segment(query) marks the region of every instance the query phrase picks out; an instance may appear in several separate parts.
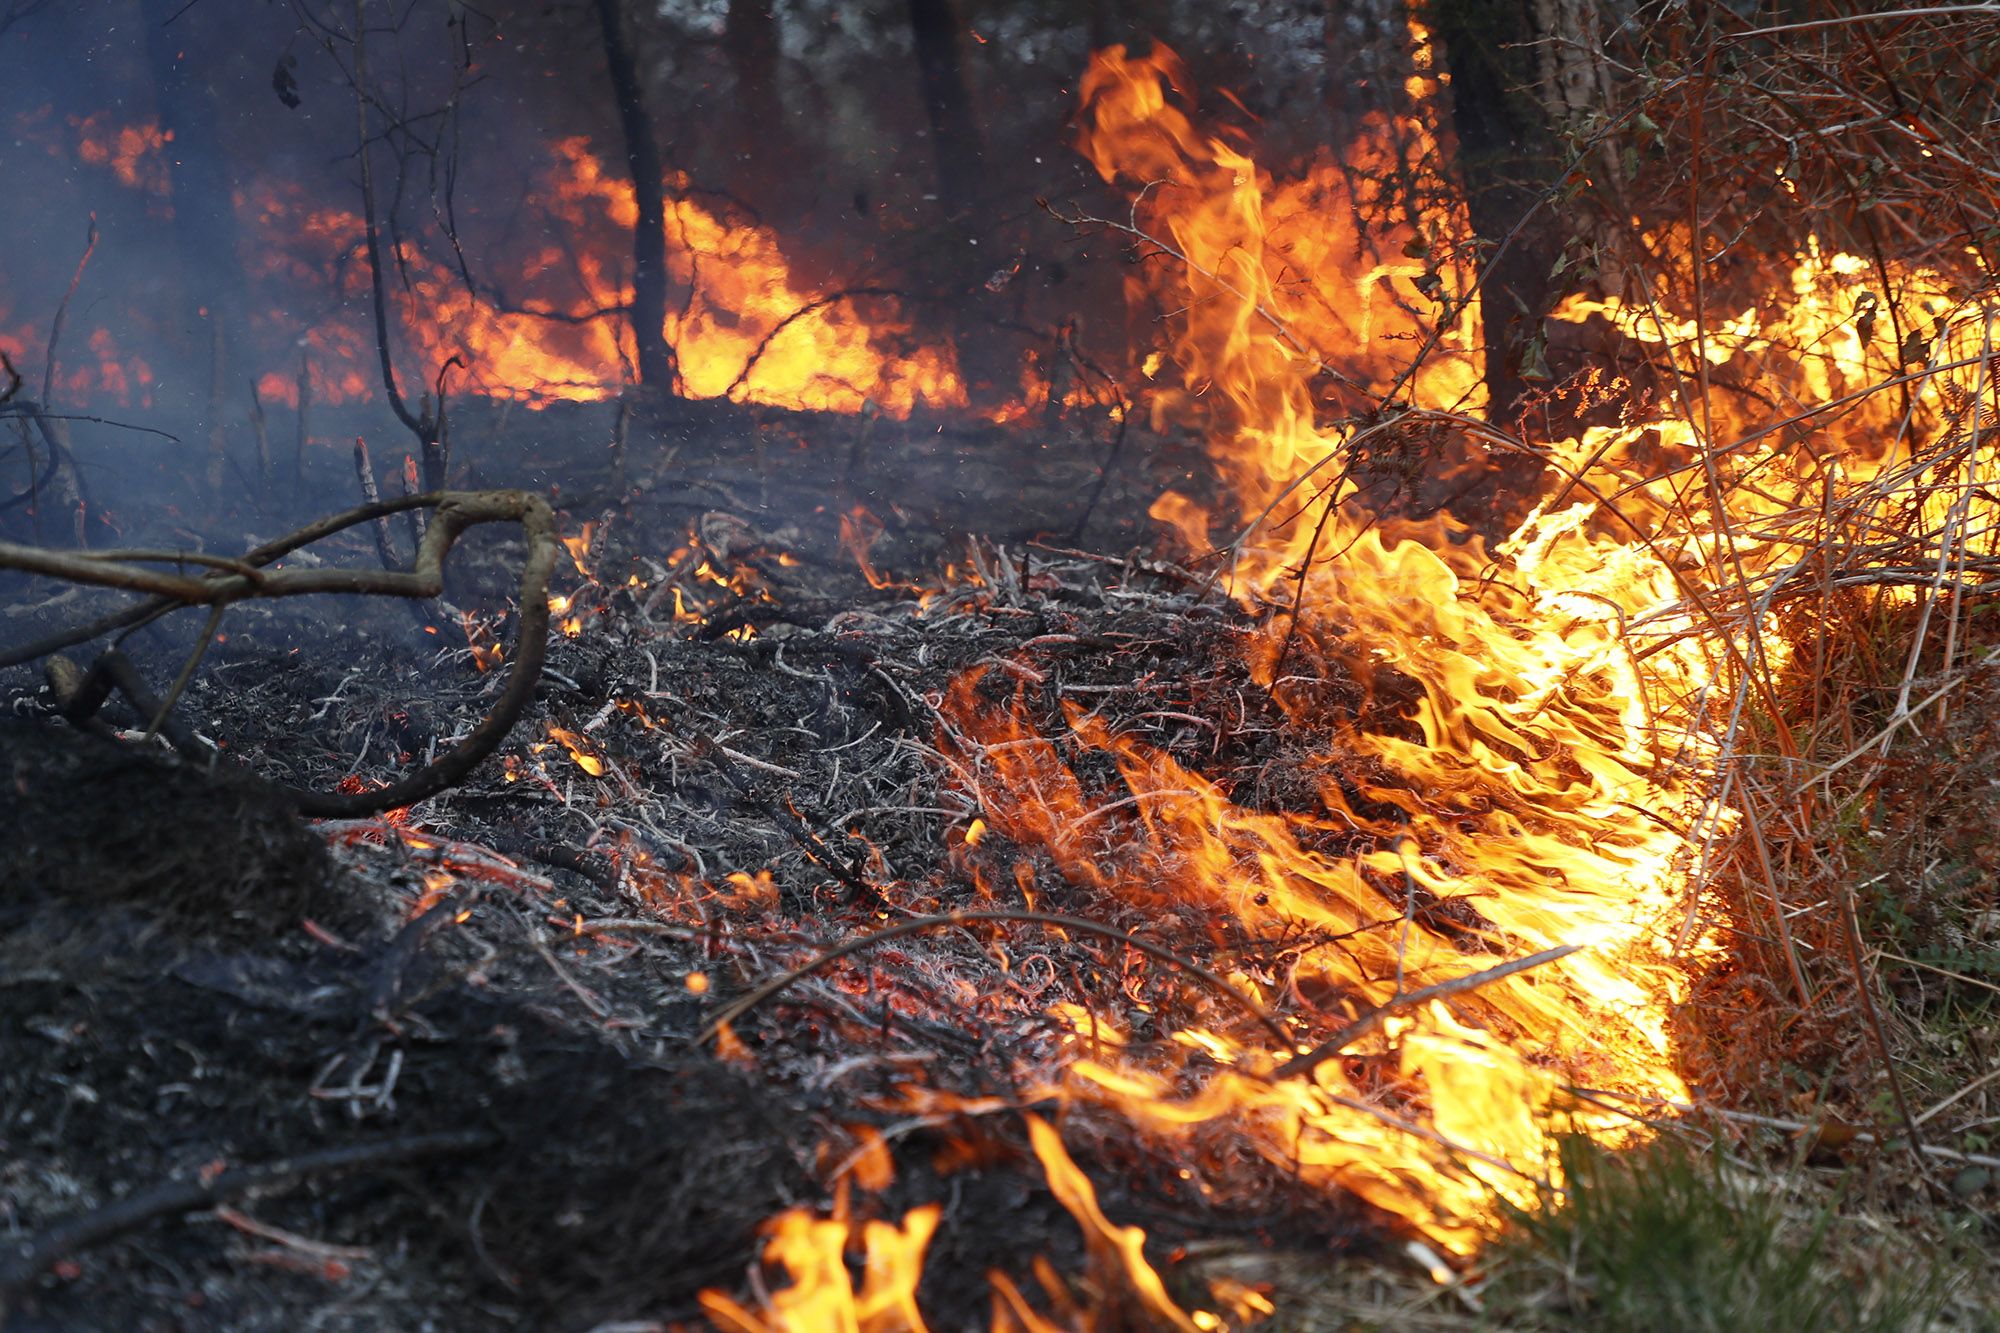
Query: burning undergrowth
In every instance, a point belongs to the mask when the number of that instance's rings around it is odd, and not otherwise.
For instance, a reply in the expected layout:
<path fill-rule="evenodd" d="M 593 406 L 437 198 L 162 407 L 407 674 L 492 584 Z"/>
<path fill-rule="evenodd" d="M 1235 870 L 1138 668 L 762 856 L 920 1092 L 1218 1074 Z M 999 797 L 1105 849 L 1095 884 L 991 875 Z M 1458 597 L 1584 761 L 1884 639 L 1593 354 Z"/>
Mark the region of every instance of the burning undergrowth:
<path fill-rule="evenodd" d="M 21 1086 L 44 1201 L 163 1173 L 235 1231 L 399 1277 L 410 1200 L 318 1177 L 412 1182 L 441 1227 L 427 1278 L 507 1316 L 706 1318 L 727 1330 L 901 1330 L 986 1316 L 997 1329 L 1242 1326 L 1271 1311 L 1266 1291 L 1174 1260 L 1182 1243 L 1228 1233 L 1319 1251 L 1394 1236 L 1449 1288 L 1510 1219 L 1572 1197 L 1570 1135 L 1621 1146 L 1740 1066 L 1702 1025 L 1754 960 L 1760 1013 L 1784 1012 L 1846 1072 L 1861 1049 L 1824 969 L 1836 945 L 1920 1172 L 1919 1126 L 1982 1083 L 1914 1112 L 1874 1005 L 1844 845 L 1809 832 L 1864 817 L 1833 778 L 1862 761 L 1877 797 L 1910 787 L 1894 733 L 1980 673 L 1969 614 L 1990 562 L 1990 301 L 1936 267 L 1857 257 L 1809 235 L 1787 248 L 1781 291 L 1707 278 L 1699 225 L 1643 237 L 1658 272 L 1552 304 L 1548 325 L 1616 346 L 1560 390 L 1486 415 L 1484 249 L 1457 188 L 1429 34 L 1412 22 L 1403 99 L 1364 118 L 1343 157 L 1260 168 L 1243 133 L 1197 120 L 1185 69 L 1167 48 L 1101 50 L 1079 84 L 1078 145 L 1125 213 L 1051 210 L 1080 235 L 1124 248 L 1127 320 L 1154 322 L 1119 388 L 1062 330 L 1013 405 L 968 392 L 881 296 L 793 283 L 775 236 L 662 184 L 687 250 L 674 386 L 712 402 L 620 401 L 608 481 L 571 496 L 560 542 L 545 502 L 519 491 L 389 501 L 371 536 L 385 566 L 409 543 L 427 572 L 386 583 L 309 570 L 203 555 L 213 573 L 169 596 L 218 606 L 193 657 L 135 636 L 139 676 L 178 684 L 118 722 L 322 795 L 318 829 L 339 874 L 264 799 L 166 767 L 116 778 L 181 783 L 203 814 L 130 844 L 89 818 L 40 843 L 89 759 L 52 760 L 28 871 L 66 906 L 12 910 L 7 948 L 32 963 L 17 1026 L 65 1051 L 95 1029 L 189 1032 L 196 1067 L 274 1070 L 227 1104 L 297 1096 L 283 1123 L 194 1123 L 170 1106 L 164 1142 L 210 1154 L 81 1164 L 61 1155 L 64 1118 L 107 1099 L 42 1071 Z M 403 321 L 431 361 L 483 341 L 499 399 L 607 397 L 625 376 L 612 309 L 641 301 L 606 269 L 553 336 L 598 341 L 585 374 L 504 360 L 554 309 L 454 308 L 406 251 Z M 1126 539 L 1142 504 L 1197 561 L 1047 540 L 1054 510 L 1084 533 L 1131 432 L 1200 441 L 1203 467 L 1167 466 L 1162 445 L 1113 511 Z M 54 1307 L 131 1274 L 73 1258 L 123 1206 L 41 1229 L 0 1278 Z M 375 606 L 344 618 L 357 650 L 321 653 L 336 622 L 240 601 L 310 587 L 446 594 L 437 609 Z M 583 230 L 621 231 L 634 204 L 572 140 L 549 207 Z M 157 592 L 159 553 L 61 558 L 10 547 L 15 566 Z M 231 1199 L 278 1180 L 336 1247 L 237 1212 Z M 522 538 L 440 566 L 435 524 L 517 519 Z M 1894 685 L 1826 630 L 1836 614 L 1906 654 Z M 1108 443 L 1092 487 L 1019 426 Z M 732 484 L 675 465 L 685 443 L 715 464 L 729 440 L 745 440 L 751 468 Z M 104 729 L 59 663 L 48 696 L 15 701 Z M 452 480 L 432 401 L 412 416 L 430 486 Z M 1968 861 L 1962 843 L 1912 839 L 1883 865 Z M 970 413 L 992 449 L 956 448 L 936 410 Z M 1506 521 L 1462 512 L 1508 478 L 1520 497 Z M 1932 898 L 1941 923 L 1982 901 L 1970 883 Z M 328 233 L 360 294 L 352 215 Z M 498 752 L 422 785 L 475 741 Z M 1826 668 L 1835 655 L 1876 686 L 1846 690 Z M 205 843 L 232 867 L 210 883 L 194 871 Z M 1932 332 L 1878 347 L 1883 322 Z M 157 836 L 163 874 L 132 870 Z M 266 892 L 289 857 L 308 873 Z"/>
<path fill-rule="evenodd" d="M 1022 1112 L 1061 1108 L 1055 1085 L 1078 1052 L 1164 1048 L 1185 1025 L 1249 1021 L 1207 982 L 1165 959 L 1196 954 L 1276 976 L 1302 940 L 1250 937 L 1197 906 L 1121 903 L 1073 859 L 1011 832 L 981 794 L 963 728 L 974 705 L 1013 708 L 1052 727 L 1079 705 L 1130 740 L 1205 766 L 1244 800 L 1304 809 L 1317 762 L 1235 651 L 1252 628 L 1197 575 L 1174 565 L 977 544 L 960 548 L 953 578 L 910 570 L 879 591 L 739 519 L 713 512 L 665 551 L 617 521 L 595 531 L 560 595 L 580 624 L 555 639 L 540 696 L 504 753 L 472 782 L 392 818 L 322 825 L 342 870 L 307 902 L 259 892 L 262 858 L 318 860 L 238 811 L 236 840 L 191 821 L 111 845 L 126 874 L 78 858 L 89 898 L 30 877 L 7 943 L 42 962 L 7 990 L 12 1025 L 35 1052 L 12 1085 L 15 1097 L 54 1099 L 48 1133 L 17 1168 L 38 1214 L 89 1206 L 117 1181 L 159 1179 L 203 1163 L 280 1157 L 300 1146 L 468 1130 L 482 1142 L 378 1182 L 315 1182 L 257 1216 L 317 1236 L 386 1285 L 363 1309 L 415 1308 L 461 1282 L 491 1311 L 692 1313 L 697 1290 L 734 1287 L 755 1228 L 793 1202 L 887 1220 L 950 1199 L 923 1281 L 926 1311 L 984 1308 L 986 1269 L 1012 1273 L 1034 1299 L 1115 1304 L 1124 1269 L 1034 1269 L 1076 1223 L 1044 1193 Z M 448 647 L 392 607 L 349 624 L 364 646 L 338 664 L 285 646 L 313 621 L 253 616 L 228 636 L 184 705 L 198 732 L 267 776 L 327 787 L 413 762 L 480 709 L 475 646 Z M 1127 1135 L 1118 1116 L 1081 1107 L 1063 1116 L 1063 1135 L 1112 1203 L 1157 1238 L 1230 1235 L 1345 1245 L 1364 1218 L 1216 1125 L 1186 1143 Z M 947 923 L 838 959 L 728 1025 L 717 1059 L 701 1049 L 703 1025 L 746 988 L 888 925 L 956 910 L 1020 917 Z M 68 1107 L 84 1096 L 165 1130 L 87 1162 L 70 1156 Z M 220 1227 L 139 1241 L 137 1255 L 172 1269 L 220 1274 L 248 1241 Z M 120 1300 L 135 1271 L 111 1255 L 82 1257 L 46 1308 Z M 191 809 L 239 810 L 185 765 L 125 762 L 125 782 L 166 787 Z M 138 1056 L 130 1080 L 76 1089 L 61 1073 L 162 1046 L 173 1033 L 173 1071 Z M 1394 718 L 1399 705 L 1325 673 L 1314 687 L 1322 707 Z M 138 874 L 151 847 L 213 860 L 205 898 L 184 878 Z M 326 1294 L 324 1267 L 217 1299 L 284 1303 Z M 1095 800 L 1123 788 L 1113 761 L 1064 745 Z M 45 897 L 92 931 L 88 948 L 50 950 Z M 75 786 L 53 784 L 20 832 L 60 823 Z M 1132 811 L 1112 802 L 1099 827 L 1107 872 Z M 432 1241 L 400 1258 L 389 1241 L 422 1218 Z M 220 884 L 245 904 L 234 917 L 206 909 Z M 491 550 L 491 583 L 505 587 L 505 545 Z M 1080 915 L 1108 929 L 1091 935 L 1058 924 Z M 159 1100 L 168 1073 L 193 1091 Z M 270 1107 L 241 1122 L 221 1108 Z"/>

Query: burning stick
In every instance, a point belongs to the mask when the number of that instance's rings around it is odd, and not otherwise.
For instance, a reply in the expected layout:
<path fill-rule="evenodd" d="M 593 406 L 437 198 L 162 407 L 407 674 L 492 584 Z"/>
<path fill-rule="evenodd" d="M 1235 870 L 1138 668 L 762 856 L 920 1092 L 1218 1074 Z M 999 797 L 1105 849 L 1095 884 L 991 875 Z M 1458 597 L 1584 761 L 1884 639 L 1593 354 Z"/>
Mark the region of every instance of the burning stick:
<path fill-rule="evenodd" d="M 1272 1072 L 1273 1081 L 1308 1075 L 1319 1065 L 1334 1057 L 1396 1013 L 1422 1006 L 1430 1001 L 1464 993 L 1563 958 L 1578 951 L 1581 945 L 1563 945 L 1467 975 L 1397 995 L 1363 1015 L 1308 1052 L 1289 1059 Z"/>
<path fill-rule="evenodd" d="M 1086 918 L 1017 909 L 977 909 L 917 917 L 848 941 L 808 962 L 766 982 L 722 1010 L 705 1025 L 700 1036 L 705 1042 L 758 1006 L 810 974 L 842 958 L 890 940 L 932 929 L 981 922 L 1013 922 L 1051 925 L 1111 939 L 1138 952 L 1180 968 L 1252 1016 L 1283 1047 L 1289 1048 L 1294 1040 L 1276 1017 L 1215 973 L 1183 955 L 1133 935 L 1130 931 Z"/>
<path fill-rule="evenodd" d="M 77 265 L 66 293 L 59 303 L 52 321 L 45 357 L 44 381 L 42 399 L 46 403 L 52 401 L 57 369 L 57 352 L 67 310 L 79 287 L 85 270 L 94 252 L 99 236 L 96 216 L 94 211 L 90 216 L 85 249 Z"/>
<path fill-rule="evenodd" d="M 419 484 L 416 461 L 413 456 L 406 453 L 404 457 L 401 478 L 404 496 L 419 494 L 423 488 Z M 420 509 L 406 510 L 413 546 L 421 546 L 426 527 L 424 512 Z"/>

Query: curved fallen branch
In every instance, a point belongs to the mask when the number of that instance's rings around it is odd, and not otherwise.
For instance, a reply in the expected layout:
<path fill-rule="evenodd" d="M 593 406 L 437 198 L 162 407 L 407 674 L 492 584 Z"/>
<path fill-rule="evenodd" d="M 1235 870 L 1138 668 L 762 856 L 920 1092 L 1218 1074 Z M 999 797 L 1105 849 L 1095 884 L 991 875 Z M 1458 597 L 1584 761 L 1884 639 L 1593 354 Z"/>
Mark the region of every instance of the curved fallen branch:
<path fill-rule="evenodd" d="M 561 549 L 553 512 L 544 498 L 521 490 L 434 492 L 369 505 L 322 520 L 253 551 L 215 572 L 195 576 L 153 568 L 140 561 L 166 554 L 139 552 L 133 560 L 0 542 L 0 566 L 88 585 L 150 594 L 149 599 L 103 619 L 0 654 L 0 667 L 14 665 L 191 605 L 218 608 L 244 599 L 338 593 L 430 598 L 443 592 L 443 562 L 460 536 L 471 527 L 490 522 L 518 522 L 528 545 L 519 586 L 519 626 L 506 685 L 486 716 L 455 748 L 389 786 L 355 793 L 324 793 L 285 789 L 299 811 L 312 816 L 354 818 L 408 805 L 456 784 L 500 744 L 531 699 L 547 650 L 548 585 Z M 405 571 L 319 568 L 265 570 L 272 562 L 328 535 L 387 515 L 417 509 L 435 510 L 410 569 Z"/>

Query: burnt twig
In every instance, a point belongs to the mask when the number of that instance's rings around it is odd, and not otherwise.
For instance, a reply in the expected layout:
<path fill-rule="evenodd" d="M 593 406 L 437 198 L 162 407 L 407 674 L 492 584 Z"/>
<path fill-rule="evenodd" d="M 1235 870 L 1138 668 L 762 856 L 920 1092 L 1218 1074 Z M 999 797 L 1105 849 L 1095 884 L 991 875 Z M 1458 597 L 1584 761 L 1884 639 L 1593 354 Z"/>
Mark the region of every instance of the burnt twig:
<path fill-rule="evenodd" d="M 357 435 L 354 440 L 353 461 L 362 498 L 365 505 L 373 506 L 380 504 L 381 496 L 365 437 Z M 386 514 L 374 518 L 371 528 L 380 562 L 384 570 L 394 570 L 398 563 Z"/>
<path fill-rule="evenodd" d="M 1115 941 L 1148 956 L 1181 969 L 1252 1016 L 1282 1046 L 1290 1048 L 1293 1038 L 1273 1015 L 1215 973 L 1181 954 L 1133 935 L 1129 931 L 1086 918 L 1018 909 L 975 909 L 919 917 L 849 940 L 808 962 L 766 982 L 729 1005 L 703 1027 L 702 1040 L 712 1039 L 719 1031 L 805 977 L 835 961 L 893 939 L 933 929 L 982 922 L 1009 922 L 1041 924 L 1097 935 Z"/>
<path fill-rule="evenodd" d="M 6 1320 L 12 1300 L 52 1264 L 73 1253 L 103 1243 L 163 1217 L 264 1190 L 289 1187 L 309 1177 L 443 1156 L 461 1155 L 494 1146 L 498 1139 L 487 1131 L 461 1130 L 407 1136 L 383 1141 L 343 1145 L 262 1164 L 216 1171 L 198 1167 L 162 1184 L 60 1222 L 0 1252 L 0 1324 Z"/>

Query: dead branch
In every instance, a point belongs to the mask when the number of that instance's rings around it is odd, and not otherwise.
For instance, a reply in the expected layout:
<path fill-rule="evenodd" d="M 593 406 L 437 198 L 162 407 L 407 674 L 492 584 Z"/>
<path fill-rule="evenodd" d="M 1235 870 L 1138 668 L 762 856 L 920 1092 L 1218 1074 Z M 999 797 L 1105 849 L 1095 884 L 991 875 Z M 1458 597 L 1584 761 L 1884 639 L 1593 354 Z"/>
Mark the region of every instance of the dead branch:
<path fill-rule="evenodd" d="M 364 505 L 372 506 L 380 504 L 381 497 L 365 437 L 357 435 L 354 440 L 353 461 Z M 379 560 L 385 570 L 394 569 L 397 563 L 387 515 L 376 517 L 370 526 L 374 539 Z"/>
<path fill-rule="evenodd" d="M 42 399 L 45 403 L 52 402 L 57 368 L 57 352 L 68 309 L 76 294 L 99 239 L 97 220 L 94 212 L 90 215 L 85 246 L 64 296 L 59 303 L 53 317 L 45 355 L 45 367 Z"/>
<path fill-rule="evenodd" d="M 94 718 L 114 690 L 123 695 L 135 711 L 151 722 L 176 750 L 191 758 L 205 757 L 208 753 L 185 724 L 171 716 L 171 709 L 154 695 L 132 662 L 121 652 L 113 650 L 98 657 L 87 671 L 80 671 L 64 657 L 51 657 L 45 665 L 45 676 L 67 719 L 78 726 Z"/>
<path fill-rule="evenodd" d="M 433 598 L 442 592 L 444 560 L 464 531 L 485 522 L 518 522 L 528 545 L 519 588 L 519 627 L 507 682 L 485 719 L 455 748 L 387 787 L 351 794 L 286 791 L 302 814 L 351 818 L 409 805 L 456 784 L 501 743 L 531 698 L 547 651 L 548 584 L 560 550 L 554 514 L 544 498 L 522 491 L 437 492 L 378 503 L 323 520 L 244 556 L 241 563 L 253 572 L 220 571 L 200 576 L 171 573 L 134 561 L 107 560 L 84 553 L 0 542 L 0 566 L 83 584 L 151 594 L 151 600 L 101 621 L 0 654 L 0 666 L 13 665 L 92 637 L 108 628 L 136 624 L 189 605 L 217 608 L 249 598 L 341 593 Z M 314 568 L 264 572 L 262 566 L 329 534 L 415 507 L 436 511 L 410 569 L 406 571 Z"/>
<path fill-rule="evenodd" d="M 50 1266 L 70 1254 L 106 1242 L 160 1218 L 264 1190 L 286 1188 L 314 1176 L 438 1157 L 463 1155 L 494 1146 L 497 1138 L 487 1131 L 461 1130 L 406 1136 L 384 1141 L 344 1145 L 261 1164 L 211 1172 L 209 1167 L 194 1168 L 172 1180 L 54 1224 L 26 1240 L 7 1247 L 0 1259 L 0 1324 L 6 1321 L 12 1300 Z"/>

